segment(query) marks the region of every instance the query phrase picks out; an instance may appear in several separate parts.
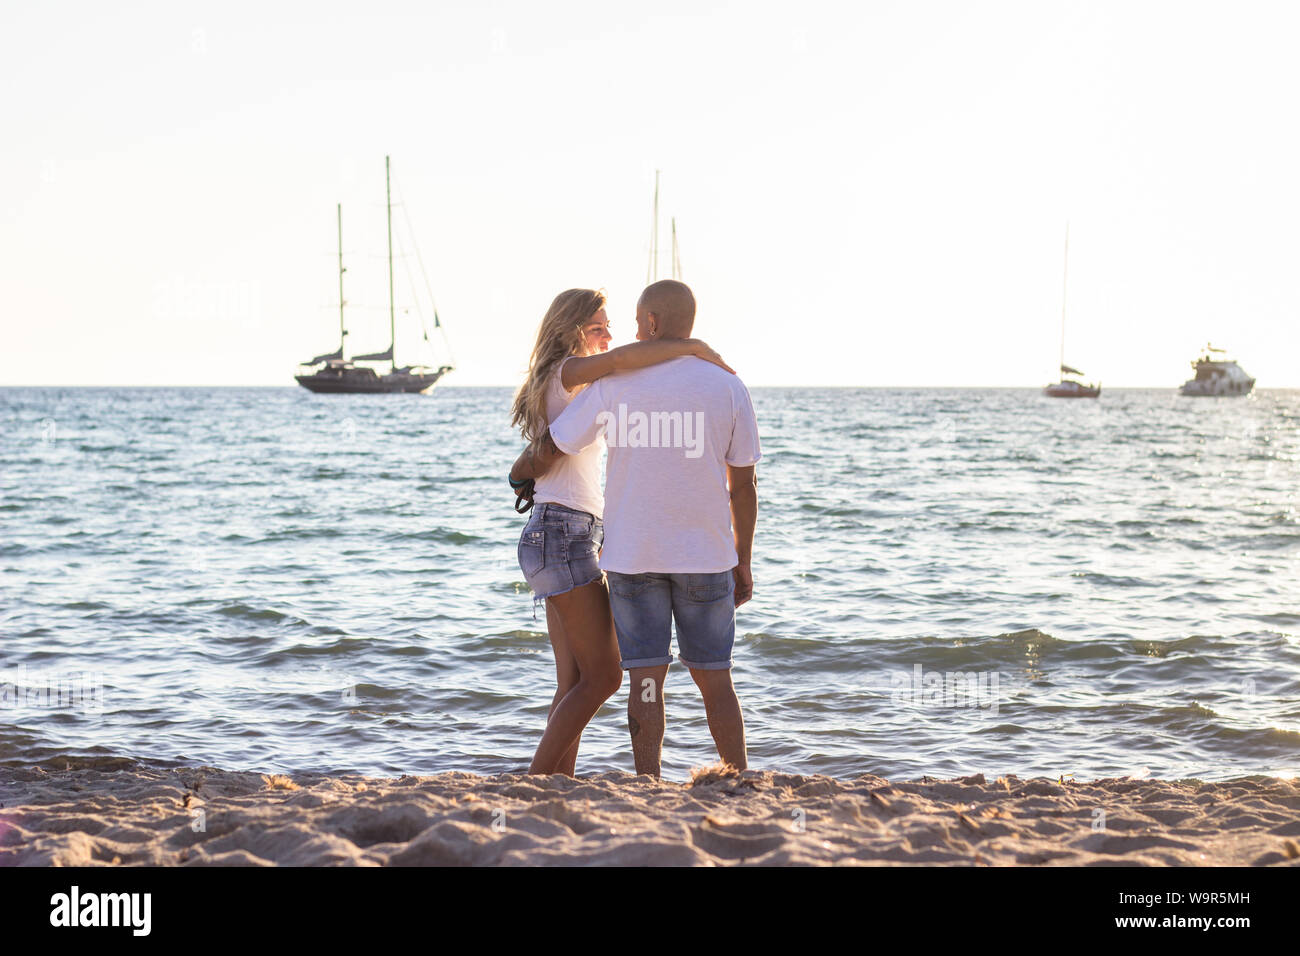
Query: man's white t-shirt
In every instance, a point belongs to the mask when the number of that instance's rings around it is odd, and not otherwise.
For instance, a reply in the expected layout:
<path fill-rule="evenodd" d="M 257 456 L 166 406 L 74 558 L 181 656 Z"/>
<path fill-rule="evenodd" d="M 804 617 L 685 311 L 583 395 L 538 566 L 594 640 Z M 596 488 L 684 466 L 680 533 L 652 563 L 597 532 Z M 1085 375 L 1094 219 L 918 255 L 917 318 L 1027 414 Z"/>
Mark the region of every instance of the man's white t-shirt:
<path fill-rule="evenodd" d="M 605 537 L 600 568 L 619 573 L 716 573 L 734 568 L 738 562 L 732 527 L 726 465 L 749 467 L 762 457 L 751 395 L 739 377 L 695 356 L 684 356 L 657 365 L 601 377 L 579 394 L 549 427 L 554 442 L 567 455 L 580 454 L 603 436 L 608 447 L 605 494 Z"/>
<path fill-rule="evenodd" d="M 603 514 L 604 500 L 600 485 L 600 453 L 603 446 L 603 438 L 599 438 L 576 455 L 568 455 L 554 463 L 548 472 L 534 481 L 534 503 L 551 502 L 589 513 L 600 519 Z M 573 394 L 562 385 L 562 368 L 572 355 L 558 363 L 548 383 L 546 399 L 548 422 L 554 422 L 573 399 Z"/>

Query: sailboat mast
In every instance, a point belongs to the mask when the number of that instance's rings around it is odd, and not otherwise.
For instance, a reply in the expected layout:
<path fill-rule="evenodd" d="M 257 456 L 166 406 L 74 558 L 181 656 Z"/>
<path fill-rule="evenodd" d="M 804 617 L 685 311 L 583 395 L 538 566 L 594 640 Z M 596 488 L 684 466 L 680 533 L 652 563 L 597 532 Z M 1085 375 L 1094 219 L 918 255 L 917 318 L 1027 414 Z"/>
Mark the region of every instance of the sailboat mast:
<path fill-rule="evenodd" d="M 395 371 L 396 366 L 395 355 L 395 313 L 392 250 L 392 232 L 390 166 L 390 158 L 386 156 L 385 164 L 386 168 L 386 183 L 388 238 L 388 256 L 390 288 L 390 353 L 391 371 Z"/>
<path fill-rule="evenodd" d="M 344 268 L 342 256 L 341 221 L 341 203 L 337 205 L 338 228 L 339 289 L 340 329 L 341 338 L 340 351 L 340 358 L 346 360 L 345 348 L 346 344 L 346 330 L 344 322 L 344 304 L 343 281 Z"/>
<path fill-rule="evenodd" d="M 675 217 L 671 218 L 671 241 L 672 263 L 672 279 L 681 281 L 681 273 Z"/>
<path fill-rule="evenodd" d="M 660 171 L 656 169 L 656 174 L 653 207 L 651 259 L 647 284 L 657 280 L 658 276 L 658 233 L 659 189 Z"/>
<path fill-rule="evenodd" d="M 1062 320 L 1061 335 L 1061 346 L 1060 365 L 1064 369 L 1064 349 L 1066 318 L 1066 306 L 1068 287 L 1068 259 L 1069 237 L 1069 224 L 1067 220 L 1064 251 L 1063 286 Z"/>

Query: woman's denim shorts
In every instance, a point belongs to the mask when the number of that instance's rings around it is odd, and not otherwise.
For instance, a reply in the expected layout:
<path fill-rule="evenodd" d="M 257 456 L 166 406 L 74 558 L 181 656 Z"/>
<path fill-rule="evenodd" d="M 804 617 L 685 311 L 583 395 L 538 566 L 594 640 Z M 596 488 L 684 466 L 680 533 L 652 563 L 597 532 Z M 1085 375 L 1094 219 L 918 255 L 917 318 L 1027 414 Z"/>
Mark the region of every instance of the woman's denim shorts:
<path fill-rule="evenodd" d="M 518 548 L 519 563 L 526 581 L 534 593 L 534 607 L 544 599 L 602 579 L 603 575 L 598 564 L 598 554 L 604 538 L 603 522 L 591 514 L 554 503 L 539 503 L 532 509 L 529 520 L 522 533 Z"/>

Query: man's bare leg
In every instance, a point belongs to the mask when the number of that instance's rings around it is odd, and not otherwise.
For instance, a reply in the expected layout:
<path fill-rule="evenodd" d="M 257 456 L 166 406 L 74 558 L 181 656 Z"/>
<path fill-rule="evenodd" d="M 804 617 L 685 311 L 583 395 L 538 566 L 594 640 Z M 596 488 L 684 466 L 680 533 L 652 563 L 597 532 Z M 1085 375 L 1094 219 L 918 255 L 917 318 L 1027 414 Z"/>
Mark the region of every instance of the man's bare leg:
<path fill-rule="evenodd" d="M 747 751 L 742 711 L 731 678 L 730 669 L 719 670 L 691 669 L 690 673 L 700 690 L 705 704 L 707 721 L 721 760 L 739 770 L 747 769 Z"/>
<path fill-rule="evenodd" d="M 669 664 L 659 666 L 629 669 L 630 687 L 628 705 L 628 724 L 637 774 L 649 774 L 658 778 L 661 774 L 661 762 L 665 723 L 663 689 Z"/>

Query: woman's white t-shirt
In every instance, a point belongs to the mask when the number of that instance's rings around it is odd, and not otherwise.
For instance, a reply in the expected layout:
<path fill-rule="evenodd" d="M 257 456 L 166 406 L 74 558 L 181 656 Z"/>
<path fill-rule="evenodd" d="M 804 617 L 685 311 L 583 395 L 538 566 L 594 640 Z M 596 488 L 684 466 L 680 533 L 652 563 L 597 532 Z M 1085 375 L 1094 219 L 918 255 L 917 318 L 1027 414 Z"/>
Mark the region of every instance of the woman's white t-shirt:
<path fill-rule="evenodd" d="M 576 454 L 565 455 L 534 483 L 534 502 L 539 503 L 554 503 L 592 514 L 597 518 L 603 518 L 604 497 L 601 485 L 601 458 L 605 448 L 603 436 Z M 564 410 L 576 394 L 565 389 L 562 383 L 562 368 L 572 355 L 559 362 L 548 384 L 546 403 L 547 421 L 552 423 Z"/>

